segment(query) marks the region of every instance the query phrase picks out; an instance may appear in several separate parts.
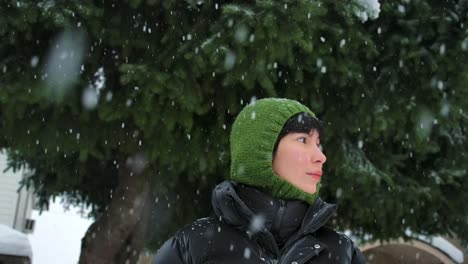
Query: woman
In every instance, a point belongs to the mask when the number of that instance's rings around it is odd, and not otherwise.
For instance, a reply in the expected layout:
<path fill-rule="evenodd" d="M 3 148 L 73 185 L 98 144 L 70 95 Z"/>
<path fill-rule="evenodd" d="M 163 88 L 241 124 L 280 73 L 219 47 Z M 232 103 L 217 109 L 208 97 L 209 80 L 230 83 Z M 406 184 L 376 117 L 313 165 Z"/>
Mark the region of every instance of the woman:
<path fill-rule="evenodd" d="M 213 190 L 212 203 L 216 216 L 200 219 L 180 230 L 164 244 L 153 259 L 154 264 L 243 263 L 365 263 L 365 259 L 359 250 L 348 237 L 324 226 L 335 211 L 336 206 L 322 201 L 318 196 L 322 174 L 322 166 L 327 160 L 320 148 L 321 124 L 307 107 L 294 100 L 269 98 L 260 100 L 247 106 L 240 112 L 233 125 L 230 138 L 231 148 L 231 162 L 230 179 L 221 183 Z"/>

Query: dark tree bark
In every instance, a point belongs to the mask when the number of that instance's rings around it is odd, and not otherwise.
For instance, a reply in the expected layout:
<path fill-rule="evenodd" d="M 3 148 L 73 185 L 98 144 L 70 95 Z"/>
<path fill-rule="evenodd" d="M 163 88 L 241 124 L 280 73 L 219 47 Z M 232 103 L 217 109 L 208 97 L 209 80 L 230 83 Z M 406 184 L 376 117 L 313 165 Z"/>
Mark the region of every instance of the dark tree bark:
<path fill-rule="evenodd" d="M 79 263 L 84 264 L 98 263 L 103 264 L 119 263 L 119 258 L 122 258 L 123 254 L 129 252 L 125 257 L 135 255 L 137 260 L 143 244 L 141 237 L 144 232 L 144 226 L 138 226 L 142 221 L 143 210 L 148 199 L 149 189 L 149 184 L 146 183 L 145 178 L 142 174 L 133 173 L 132 170 L 124 165 L 118 171 L 118 184 L 110 203 L 105 213 L 94 222 L 90 227 L 82 240 L 81 253 Z M 132 259 L 128 259 L 133 263 Z"/>
<path fill-rule="evenodd" d="M 140 218 L 135 226 L 133 231 L 127 239 L 123 249 L 119 252 L 115 259 L 115 263 L 122 264 L 129 264 L 138 263 L 140 255 L 145 245 L 146 240 L 147 228 L 150 221 L 151 212 L 153 203 L 152 202 L 151 195 L 147 195 L 143 210 Z"/>

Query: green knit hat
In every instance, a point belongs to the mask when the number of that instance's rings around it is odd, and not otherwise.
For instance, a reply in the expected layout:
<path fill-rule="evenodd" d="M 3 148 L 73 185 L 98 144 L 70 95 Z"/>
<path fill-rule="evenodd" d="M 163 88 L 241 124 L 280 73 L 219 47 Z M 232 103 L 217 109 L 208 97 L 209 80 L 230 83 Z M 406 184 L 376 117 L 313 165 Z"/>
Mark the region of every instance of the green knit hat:
<path fill-rule="evenodd" d="M 303 112 L 308 113 L 315 117 L 315 114 L 308 108 L 295 100 L 272 98 L 268 98 L 259 100 L 246 106 L 238 115 L 233 125 L 230 138 L 231 154 L 231 162 L 230 179 L 248 185 L 258 187 L 266 191 L 274 197 L 284 199 L 295 199 L 305 201 L 311 204 L 315 201 L 321 184 L 317 184 L 317 190 L 314 194 L 310 194 L 301 190 L 285 180 L 281 178 L 273 171 L 272 164 L 273 151 L 278 136 L 287 120 L 296 114 Z"/>

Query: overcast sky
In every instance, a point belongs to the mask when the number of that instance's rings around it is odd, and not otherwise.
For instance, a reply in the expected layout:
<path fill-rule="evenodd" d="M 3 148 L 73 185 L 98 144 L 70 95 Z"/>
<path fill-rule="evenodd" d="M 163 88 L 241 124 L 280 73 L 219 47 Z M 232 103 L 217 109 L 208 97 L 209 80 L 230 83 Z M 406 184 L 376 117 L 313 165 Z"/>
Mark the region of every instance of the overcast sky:
<path fill-rule="evenodd" d="M 82 218 L 78 212 L 80 208 L 71 208 L 66 213 L 57 198 L 55 203 L 51 203 L 49 211 L 45 211 L 39 216 L 39 211 L 33 210 L 31 218 L 36 220 L 34 232 L 28 236 L 32 247 L 33 255 L 33 264 L 59 264 L 78 263 L 79 256 L 80 252 L 81 240 L 92 221 L 88 219 Z"/>

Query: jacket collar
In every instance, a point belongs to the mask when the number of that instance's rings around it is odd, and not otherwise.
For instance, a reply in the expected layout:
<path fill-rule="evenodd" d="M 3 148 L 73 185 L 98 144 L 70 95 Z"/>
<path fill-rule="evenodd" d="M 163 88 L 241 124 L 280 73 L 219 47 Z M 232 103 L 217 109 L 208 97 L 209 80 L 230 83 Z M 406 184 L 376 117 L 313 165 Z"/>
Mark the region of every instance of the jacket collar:
<path fill-rule="evenodd" d="M 223 219 L 223 221 L 236 228 L 244 231 L 248 234 L 256 238 L 274 253 L 279 254 L 279 249 L 278 244 L 286 249 L 288 245 L 306 235 L 314 232 L 324 225 L 336 210 L 336 206 L 325 202 L 318 198 L 314 204 L 310 206 L 304 202 L 296 200 L 284 200 L 275 198 L 256 188 L 240 184 L 230 181 L 224 181 L 213 189 L 212 202 L 213 208 L 217 216 Z"/>

